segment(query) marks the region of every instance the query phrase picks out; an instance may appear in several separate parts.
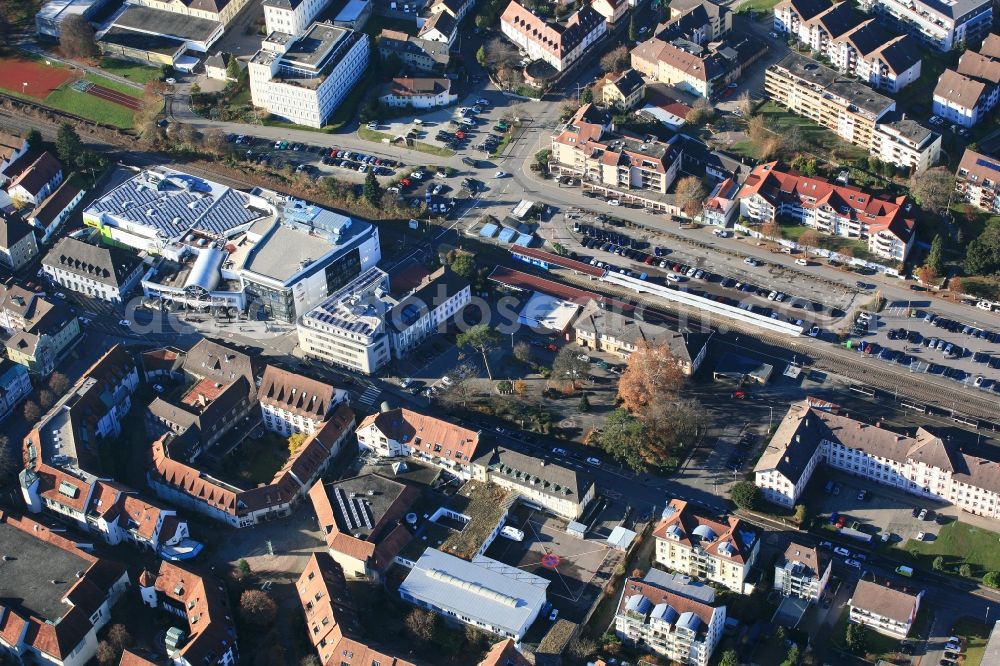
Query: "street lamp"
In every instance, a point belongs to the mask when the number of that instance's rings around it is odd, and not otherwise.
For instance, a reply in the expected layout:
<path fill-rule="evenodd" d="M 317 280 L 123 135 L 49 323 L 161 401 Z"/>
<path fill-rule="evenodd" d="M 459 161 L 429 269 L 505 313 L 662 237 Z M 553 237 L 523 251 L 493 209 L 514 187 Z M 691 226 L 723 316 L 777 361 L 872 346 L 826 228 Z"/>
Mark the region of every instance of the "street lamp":
<path fill-rule="evenodd" d="M 28 85 L 28 82 L 23 82 L 22 85 L 22 95 L 26 95 L 26 89 Z"/>

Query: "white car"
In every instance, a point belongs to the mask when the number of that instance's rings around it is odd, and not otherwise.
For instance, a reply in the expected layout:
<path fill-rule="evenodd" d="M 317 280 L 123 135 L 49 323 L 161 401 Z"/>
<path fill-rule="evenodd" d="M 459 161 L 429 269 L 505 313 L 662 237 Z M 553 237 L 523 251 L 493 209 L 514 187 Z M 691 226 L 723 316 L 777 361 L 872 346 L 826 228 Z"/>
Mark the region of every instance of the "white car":
<path fill-rule="evenodd" d="M 750 257 L 748 257 L 744 259 L 744 263 L 751 266 L 755 266 L 757 265 L 757 261 Z"/>
<path fill-rule="evenodd" d="M 489 105 L 489 101 L 484 98 L 480 98 L 476 100 L 476 105 L 480 106 L 484 106 Z"/>
<path fill-rule="evenodd" d="M 665 276 L 667 280 L 673 282 L 680 282 L 681 280 L 680 276 L 677 275 L 673 273 L 669 273 Z"/>
<path fill-rule="evenodd" d="M 497 171 L 495 174 L 495 178 L 499 179 L 507 177 L 509 175 L 507 172 L 503 171 Z"/>
<path fill-rule="evenodd" d="M 413 379 L 409 378 L 405 378 L 400 382 L 400 386 L 405 389 L 412 385 L 413 381 Z"/>
<path fill-rule="evenodd" d="M 598 466 L 602 463 L 601 462 L 598 458 L 594 457 L 588 457 L 586 460 L 587 463 L 594 466 Z"/>
<path fill-rule="evenodd" d="M 158 384 L 154 384 L 152 387 L 154 391 L 158 393 L 162 393 L 164 389 L 162 385 Z"/>
<path fill-rule="evenodd" d="M 64 299 L 66 298 L 66 294 L 63 292 L 57 292 L 56 295 L 59 299 Z"/>
<path fill-rule="evenodd" d="M 129 328 L 130 326 L 130 321 L 126 319 L 123 319 L 118 322 L 119 326 L 126 327 L 124 328 Z"/>
<path fill-rule="evenodd" d="M 833 549 L 835 553 L 844 557 L 850 557 L 850 551 L 843 547 L 838 546 Z"/>
<path fill-rule="evenodd" d="M 372 121 L 367 124 L 367 128 L 371 130 L 375 130 L 379 128 L 379 123 L 376 121 Z"/>
<path fill-rule="evenodd" d="M 808 260 L 801 258 L 795 260 L 795 264 L 801 266 L 808 266 L 809 264 Z"/>
<path fill-rule="evenodd" d="M 558 615 L 558 609 L 554 608 L 553 608 L 549 616 L 549 620 L 554 622 L 557 619 Z"/>
<path fill-rule="evenodd" d="M 809 331 L 809 336 L 814 338 L 819 336 L 821 329 L 817 326 L 813 326 Z"/>
<path fill-rule="evenodd" d="M 858 569 L 862 568 L 861 562 L 855 559 L 849 559 L 845 560 L 845 565 Z"/>
<path fill-rule="evenodd" d="M 610 200 L 609 203 L 612 206 L 620 206 L 620 201 L 616 199 L 612 199 L 614 200 Z"/>
<path fill-rule="evenodd" d="M 446 376 L 445 376 L 441 378 L 441 384 L 447 387 L 452 385 L 453 382 L 450 377 Z"/>
<path fill-rule="evenodd" d="M 559 447 L 555 447 L 551 450 L 553 454 L 565 456 L 567 452 L 566 451 L 565 449 Z"/>
<path fill-rule="evenodd" d="M 925 532 L 921 531 L 922 532 L 918 532 L 917 539 L 919 541 L 924 541 L 926 537 L 927 536 Z"/>

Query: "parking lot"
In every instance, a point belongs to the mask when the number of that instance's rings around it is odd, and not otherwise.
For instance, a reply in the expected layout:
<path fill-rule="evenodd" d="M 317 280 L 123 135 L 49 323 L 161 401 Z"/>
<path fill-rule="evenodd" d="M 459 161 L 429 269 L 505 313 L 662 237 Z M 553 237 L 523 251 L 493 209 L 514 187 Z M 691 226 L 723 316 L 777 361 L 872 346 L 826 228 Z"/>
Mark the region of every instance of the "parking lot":
<path fill-rule="evenodd" d="M 525 539 L 521 542 L 498 538 L 486 552 L 486 556 L 550 580 L 548 596 L 561 617 L 577 622 L 581 621 L 621 559 L 622 553 L 612 549 L 600 538 L 579 539 L 566 533 L 566 521 L 520 506 L 511 516 L 508 523 L 525 532 Z"/>
<path fill-rule="evenodd" d="M 393 177 L 404 165 L 397 160 L 349 150 L 330 148 L 285 141 L 273 141 L 247 135 L 230 134 L 225 138 L 241 159 L 278 170 L 288 167 L 297 173 L 304 172 L 314 177 L 333 176 L 337 178 L 362 182 L 369 171 L 386 180 Z"/>
<path fill-rule="evenodd" d="M 905 366 L 912 372 L 935 374 L 953 379 L 958 387 L 1000 394 L 1000 330 L 982 326 L 973 318 L 959 320 L 936 317 L 929 300 L 917 298 L 910 301 L 890 302 L 882 312 L 864 320 L 865 314 L 854 324 L 852 346 L 856 346 L 861 352 L 886 362 Z"/>

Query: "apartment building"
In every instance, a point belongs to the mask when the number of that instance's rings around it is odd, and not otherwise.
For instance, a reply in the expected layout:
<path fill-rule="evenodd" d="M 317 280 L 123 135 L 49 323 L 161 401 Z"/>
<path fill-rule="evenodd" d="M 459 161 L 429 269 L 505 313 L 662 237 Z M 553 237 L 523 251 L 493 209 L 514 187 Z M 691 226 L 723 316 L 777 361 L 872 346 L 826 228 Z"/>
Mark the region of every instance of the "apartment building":
<path fill-rule="evenodd" d="M 760 537 L 757 529 L 732 516 L 728 517 L 725 522 L 720 522 L 698 514 L 684 500 L 674 499 L 665 507 L 661 519 L 653 533 L 656 543 L 654 561 L 665 568 L 695 578 L 707 580 L 724 586 L 740 594 L 748 593 L 746 579 L 756 560 L 760 547 Z"/>
<path fill-rule="evenodd" d="M 460 478 L 467 479 L 472 475 L 472 464 L 478 453 L 480 433 L 451 423 L 404 408 L 396 408 L 371 415 L 362 420 L 355 433 L 360 446 L 383 458 L 412 457 L 442 468 Z"/>
<path fill-rule="evenodd" d="M 644 578 L 630 577 L 626 579 L 614 620 L 614 632 L 625 644 L 640 650 L 648 650 L 675 663 L 690 666 L 707 666 L 721 638 L 726 620 L 726 606 L 716 604 L 714 591 L 710 587 L 694 584 L 682 577 L 671 576 L 651 568 Z"/>
<path fill-rule="evenodd" d="M 111 610 L 131 583 L 124 565 L 97 557 L 48 527 L 25 517 L 17 517 L 0 511 L 0 539 L 4 552 L 2 588 L 4 602 L 0 609 L 0 653 L 15 663 L 61 666 L 83 666 L 96 656 L 98 643 L 97 634 L 111 619 Z"/>
<path fill-rule="evenodd" d="M 43 243 L 50 240 L 76 206 L 82 199 L 86 191 L 74 185 L 74 181 L 70 179 L 64 181 L 26 217 L 27 222 L 37 230 Z"/>
<path fill-rule="evenodd" d="M 904 261 L 913 245 L 915 234 L 915 220 L 912 216 L 912 208 L 903 195 L 892 200 L 878 198 L 854 186 L 835 185 L 821 178 L 801 176 L 781 170 L 777 161 L 756 166 L 746 180 L 740 193 L 740 212 L 745 218 L 759 222 L 768 222 L 779 218 L 792 219 L 822 233 L 867 241 L 869 251 L 878 256 L 897 261 Z"/>
<path fill-rule="evenodd" d="M 225 26 L 248 4 L 249 0 L 129 0 L 129 4 L 139 5 L 188 17 L 217 21 Z"/>
<path fill-rule="evenodd" d="M 498 446 L 481 452 L 475 459 L 472 468 L 472 478 L 479 481 L 491 483 L 516 493 L 530 503 L 570 520 L 576 520 L 582 516 L 586 508 L 595 497 L 596 489 L 593 477 L 584 471 L 578 472 L 570 467 L 551 462 L 502 447 Z"/>
<path fill-rule="evenodd" d="M 5 132 L 0 132 L 0 186 L 5 186 L 10 178 L 7 174 L 9 167 L 27 154 L 30 145 L 26 139 L 16 135 Z"/>
<path fill-rule="evenodd" d="M 36 293 L 14 282 L 9 282 L 0 286 L 0 328 L 4 329 L 8 336 L 4 343 L 8 359 L 26 367 L 30 372 L 43 376 L 51 374 L 59 360 L 81 339 L 79 320 L 66 305 L 46 300 L 40 293 Z"/>
<path fill-rule="evenodd" d="M 615 24 L 628 14 L 630 7 L 628 0 L 593 0 L 590 5 L 596 12 L 603 16 L 610 27 L 614 26 Z"/>
<path fill-rule="evenodd" d="M 156 574 L 144 569 L 137 582 L 143 605 L 165 612 L 182 620 L 184 628 L 172 626 L 167 629 L 164 642 L 172 666 L 233 666 L 240 660 L 234 618 L 236 613 L 230 606 L 223 581 L 172 562 L 161 562 Z"/>
<path fill-rule="evenodd" d="M 848 604 L 850 611 L 849 620 L 853 623 L 863 625 L 876 632 L 897 639 L 906 639 L 916 618 L 924 594 L 922 590 L 915 594 L 894 587 L 890 587 L 862 579 L 858 581 L 856 588 Z"/>
<path fill-rule="evenodd" d="M 991 34 L 983 44 L 981 52 L 969 50 L 964 52 L 960 58 L 957 69 L 946 69 L 935 88 L 933 95 L 933 112 L 946 121 L 968 128 L 987 118 L 1000 101 L 1000 36 Z"/>
<path fill-rule="evenodd" d="M 417 33 L 417 37 L 421 39 L 440 43 L 446 46 L 450 49 L 454 46 L 458 31 L 458 22 L 453 15 L 447 12 L 439 12 L 430 15 L 428 18 L 424 19 Z"/>
<path fill-rule="evenodd" d="M 611 353 L 626 359 L 641 345 L 667 348 L 674 362 L 687 377 L 696 372 L 707 352 L 707 344 L 712 334 L 701 334 L 675 330 L 665 326 L 633 318 L 615 310 L 602 308 L 595 300 L 589 300 L 572 325 L 576 341 L 582 348 Z"/>
<path fill-rule="evenodd" d="M 63 237 L 55 244 L 42 261 L 42 269 L 51 281 L 69 290 L 114 304 L 123 304 L 138 284 L 147 268 L 141 258 L 132 252 L 119 248 L 94 245 L 69 237 Z"/>
<path fill-rule="evenodd" d="M 347 403 L 349 396 L 346 390 L 336 388 L 326 383 L 269 365 L 264 371 L 258 392 L 264 427 L 284 437 L 299 433 L 310 435 L 316 433 L 338 405 Z"/>
<path fill-rule="evenodd" d="M 832 560 L 825 551 L 814 546 L 804 546 L 792 540 L 782 556 L 775 563 L 774 589 L 780 592 L 786 597 L 794 597 L 806 600 L 812 603 L 819 603 L 829 582 L 832 570 Z"/>
<path fill-rule="evenodd" d="M 672 85 L 692 95 L 708 98 L 717 97 L 729 83 L 734 82 L 741 76 L 743 71 L 767 52 L 766 44 L 749 35 L 726 37 L 718 41 L 710 41 L 710 24 L 705 22 L 696 33 L 680 32 L 681 25 L 677 24 L 661 32 L 635 47 L 631 52 L 631 66 L 648 79 L 660 83 Z"/>
<path fill-rule="evenodd" d="M 263 4 L 266 34 L 281 33 L 294 36 L 305 32 L 314 21 L 317 15 L 329 4 L 329 0 L 264 0 Z"/>
<path fill-rule="evenodd" d="M 710 25 L 711 39 L 717 39 L 731 31 L 733 14 L 729 7 L 707 0 L 675 0 L 670 3 L 670 21 L 674 21 L 688 14 L 692 14 L 696 17 L 706 21 Z"/>
<path fill-rule="evenodd" d="M 681 159 L 680 141 L 675 137 L 666 143 L 653 136 L 640 137 L 611 130 L 610 118 L 588 103 L 582 107 L 552 138 L 552 167 L 557 173 L 578 176 L 588 184 L 616 192 L 628 192 L 631 196 L 642 197 L 645 191 L 653 198 L 666 194 L 678 175 Z"/>
<path fill-rule="evenodd" d="M 15 162 L 8 167 L 5 173 L 11 180 L 7 185 L 7 192 L 13 200 L 33 205 L 37 205 L 50 195 L 63 181 L 64 175 L 61 164 L 53 155 L 46 151 L 39 155 L 28 154 Z"/>
<path fill-rule="evenodd" d="M 0 211 L 0 265 L 13 273 L 32 260 L 38 253 L 37 241 L 32 227 L 17 217 L 8 216 Z"/>
<path fill-rule="evenodd" d="M 874 14 L 886 24 L 901 32 L 907 32 L 918 38 L 926 48 L 945 53 L 962 44 L 975 44 L 984 37 L 992 25 L 993 9 L 991 0 L 956 0 L 949 2 L 936 2 L 932 0 L 861 0 L 861 8 Z"/>
<path fill-rule="evenodd" d="M 774 27 L 777 32 L 788 34 L 830 60 L 833 66 L 840 71 L 854 75 L 875 88 L 895 93 L 919 78 L 921 69 L 920 48 L 915 37 L 891 33 L 875 20 L 855 9 L 847 1 L 833 4 L 827 0 L 786 0 L 774 8 Z"/>
<path fill-rule="evenodd" d="M 533 60 L 542 60 L 560 72 L 568 68 L 579 59 L 607 33 L 607 23 L 604 17 L 587 4 L 572 15 L 563 23 L 547 22 L 514 0 L 512 0 L 501 16 L 501 32 Z"/>
<path fill-rule="evenodd" d="M 378 100 L 389 107 L 398 108 L 428 109 L 444 106 L 455 103 L 458 97 L 451 89 L 451 80 L 447 78 L 412 78 L 405 77 L 393 79 L 385 87 L 384 92 Z"/>
<path fill-rule="evenodd" d="M 30 395 L 32 388 L 30 376 L 26 368 L 5 358 L 0 358 L 0 421 L 7 417 L 17 407 L 19 403 Z"/>
<path fill-rule="evenodd" d="M 739 212 L 739 193 L 742 187 L 736 180 L 727 177 L 716 184 L 705 201 L 702 213 L 703 221 L 708 224 L 726 228 L 737 216 Z"/>
<path fill-rule="evenodd" d="M 391 355 L 391 344 L 386 315 L 396 304 L 389 294 L 389 279 L 387 274 L 374 266 L 323 301 L 300 319 L 297 326 L 299 343 L 305 355 L 365 374 L 372 374 L 389 362 Z"/>
<path fill-rule="evenodd" d="M 920 173 L 933 166 L 940 160 L 941 152 L 942 136 L 919 123 L 904 117 L 896 119 L 883 118 L 878 125 L 873 137 L 870 154 L 883 162 L 908 170 L 914 173 Z"/>
<path fill-rule="evenodd" d="M 408 353 L 434 334 L 447 332 L 449 327 L 471 301 L 471 284 L 448 267 L 441 267 L 423 279 L 407 293 L 393 293 L 396 303 L 388 314 L 388 324 L 390 331 L 393 354 L 398 358 L 403 358 Z"/>
<path fill-rule="evenodd" d="M 622 111 L 628 111 L 633 109 L 641 103 L 645 92 L 645 82 L 640 74 L 636 70 L 630 69 L 617 75 L 613 75 L 605 78 L 602 88 L 602 100 L 605 105 L 613 106 Z"/>
<path fill-rule="evenodd" d="M 427 548 L 416 561 L 399 588 L 399 595 L 406 602 L 441 615 L 452 621 L 475 627 L 503 638 L 512 638 L 518 644 L 546 606 L 546 590 L 550 581 L 529 572 L 480 555 L 469 560 L 463 559 L 434 548 Z"/>
<path fill-rule="evenodd" d="M 294 36 L 279 32 L 271 33 L 262 43 L 261 48 L 248 63 L 249 77 L 253 104 L 273 115 L 294 123 L 320 128 L 350 92 L 367 69 L 369 57 L 369 37 L 365 34 L 323 23 L 315 23 L 300 35 Z"/>
<path fill-rule="evenodd" d="M 417 72 L 432 73 L 440 74 L 446 71 L 450 62 L 450 54 L 448 46 L 440 42 L 418 38 L 399 31 L 383 29 L 378 39 L 378 47 L 380 56 L 384 59 L 390 56 L 394 55 L 400 59 L 406 69 Z"/>
<path fill-rule="evenodd" d="M 1000 159 L 978 153 L 970 149 L 966 149 L 961 160 L 956 176 L 956 191 L 962 200 L 980 209 L 993 214 L 1000 214 Z"/>
<path fill-rule="evenodd" d="M 997 462 L 968 454 L 920 427 L 914 436 L 901 435 L 880 427 L 814 408 L 806 401 L 791 406 L 754 469 L 755 481 L 766 500 L 787 507 L 794 506 L 817 466 L 823 464 L 878 484 L 938 501 L 948 502 L 967 512 L 995 519 L 1000 518 L 1000 466 Z"/>

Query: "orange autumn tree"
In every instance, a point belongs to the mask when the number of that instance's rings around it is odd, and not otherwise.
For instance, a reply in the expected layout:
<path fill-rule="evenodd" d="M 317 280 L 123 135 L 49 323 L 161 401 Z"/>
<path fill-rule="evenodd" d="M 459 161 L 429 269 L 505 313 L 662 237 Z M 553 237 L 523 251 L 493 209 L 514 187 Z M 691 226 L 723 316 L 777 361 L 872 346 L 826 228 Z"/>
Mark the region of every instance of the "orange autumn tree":
<path fill-rule="evenodd" d="M 623 407 L 634 415 L 641 417 L 648 406 L 666 399 L 673 399 L 684 383 L 685 377 L 683 370 L 667 345 L 652 345 L 642 340 L 629 358 L 625 370 L 621 375 L 618 390 Z"/>

